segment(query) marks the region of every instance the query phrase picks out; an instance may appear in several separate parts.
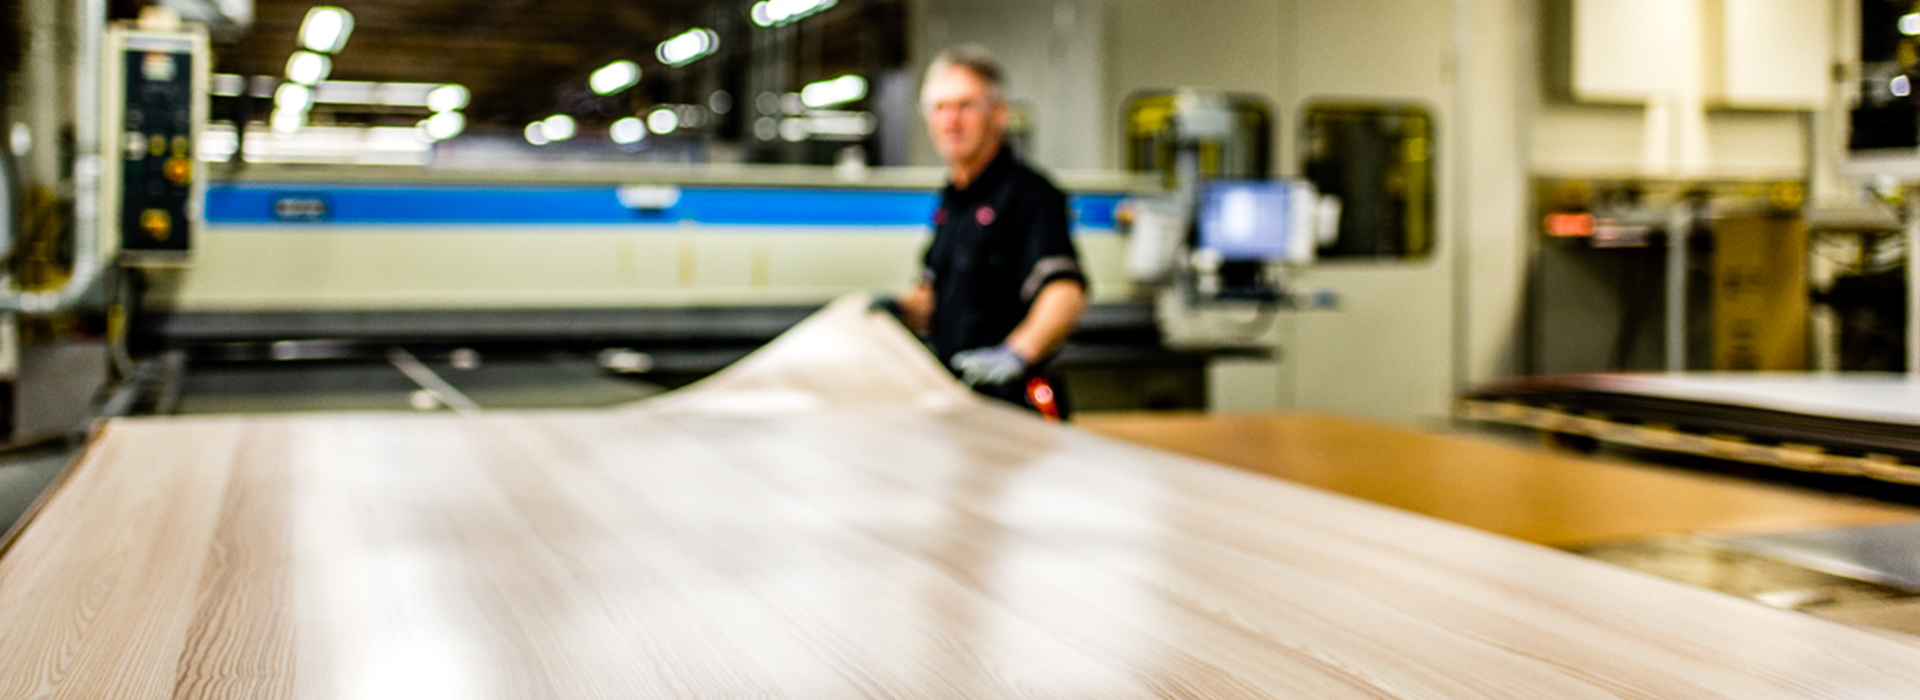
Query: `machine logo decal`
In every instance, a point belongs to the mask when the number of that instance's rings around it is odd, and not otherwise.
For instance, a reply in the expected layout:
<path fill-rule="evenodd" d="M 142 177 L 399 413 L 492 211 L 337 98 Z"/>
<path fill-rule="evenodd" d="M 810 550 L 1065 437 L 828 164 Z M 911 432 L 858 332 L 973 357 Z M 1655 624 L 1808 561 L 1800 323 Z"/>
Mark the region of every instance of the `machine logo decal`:
<path fill-rule="evenodd" d="M 324 221 L 329 218 L 330 208 L 325 197 L 311 195 L 284 195 L 275 198 L 272 205 L 274 219 L 280 221 L 296 221 L 313 222 Z"/>
<path fill-rule="evenodd" d="M 992 224 L 995 219 L 995 211 L 989 206 L 982 206 L 976 210 L 975 217 L 978 224 L 983 227 Z"/>

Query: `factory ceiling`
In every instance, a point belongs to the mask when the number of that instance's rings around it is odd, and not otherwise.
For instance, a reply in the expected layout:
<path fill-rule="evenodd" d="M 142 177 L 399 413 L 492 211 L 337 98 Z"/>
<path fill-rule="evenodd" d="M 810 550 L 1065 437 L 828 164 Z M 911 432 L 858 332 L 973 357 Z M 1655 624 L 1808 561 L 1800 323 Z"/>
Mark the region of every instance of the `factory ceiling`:
<path fill-rule="evenodd" d="M 563 110 L 589 121 L 601 121 L 658 103 L 703 101 L 713 90 L 743 90 L 753 75 L 756 88 L 793 90 L 806 82 L 847 72 L 885 70 L 902 61 L 902 0 L 840 0 L 793 24 L 768 28 L 749 21 L 753 0 L 323 0 L 353 13 L 353 28 L 347 44 L 333 57 L 330 80 L 462 84 L 472 93 L 466 115 L 470 128 L 517 129 L 531 119 Z M 216 72 L 282 78 L 313 0 L 255 0 L 253 22 L 236 40 L 216 42 Z M 676 68 L 663 65 L 654 55 L 660 42 L 695 27 L 711 28 L 720 41 L 718 52 L 694 64 Z M 593 70 L 621 58 L 635 61 L 643 70 L 640 85 L 604 98 L 587 88 Z M 420 115 L 381 107 L 321 106 L 315 110 L 340 123 L 404 123 Z M 264 119 L 266 105 L 236 106 L 227 101 L 225 118 L 233 118 L 233 109 L 252 109 L 251 119 Z"/>

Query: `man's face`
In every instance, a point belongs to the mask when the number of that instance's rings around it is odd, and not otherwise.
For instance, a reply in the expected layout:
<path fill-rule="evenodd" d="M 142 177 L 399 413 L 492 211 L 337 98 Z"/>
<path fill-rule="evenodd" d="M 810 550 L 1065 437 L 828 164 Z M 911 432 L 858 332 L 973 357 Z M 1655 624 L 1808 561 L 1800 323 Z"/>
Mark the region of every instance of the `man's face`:
<path fill-rule="evenodd" d="M 948 164 L 974 164 L 989 154 L 988 150 L 997 145 L 1008 121 L 1008 111 L 1004 102 L 995 96 L 989 84 L 970 71 L 960 67 L 949 67 L 930 76 L 923 90 L 922 103 L 933 145 Z"/>

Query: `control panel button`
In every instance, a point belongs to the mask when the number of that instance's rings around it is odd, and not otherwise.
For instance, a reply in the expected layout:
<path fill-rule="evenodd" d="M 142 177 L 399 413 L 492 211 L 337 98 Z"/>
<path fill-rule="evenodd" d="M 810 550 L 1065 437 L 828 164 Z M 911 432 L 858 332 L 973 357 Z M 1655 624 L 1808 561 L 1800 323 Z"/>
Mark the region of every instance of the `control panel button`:
<path fill-rule="evenodd" d="M 192 178 L 192 165 L 189 159 L 180 155 L 176 155 L 166 161 L 164 167 L 164 175 L 168 180 L 176 185 L 187 185 Z"/>
<path fill-rule="evenodd" d="M 164 241 L 170 237 L 172 232 L 172 217 L 165 209 L 147 209 L 142 212 L 140 220 L 142 228 L 151 239 L 158 241 Z"/>

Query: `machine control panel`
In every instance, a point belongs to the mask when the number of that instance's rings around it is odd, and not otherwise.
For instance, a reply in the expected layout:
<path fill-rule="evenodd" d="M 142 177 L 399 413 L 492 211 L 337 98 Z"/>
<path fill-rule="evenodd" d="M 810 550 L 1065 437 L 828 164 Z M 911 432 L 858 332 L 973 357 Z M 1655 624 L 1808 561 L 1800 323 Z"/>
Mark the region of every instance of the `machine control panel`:
<path fill-rule="evenodd" d="M 117 244 L 123 264 L 178 264 L 186 260 L 201 225 L 203 185 L 197 162 L 202 123 L 206 120 L 206 38 L 199 31 L 159 32 L 115 28 L 107 65 L 111 66 L 104 104 L 110 136 L 105 142 L 119 153 L 108 153 L 106 181 L 113 195 L 102 198 L 109 209 L 103 218 L 111 227 L 109 245 Z"/>

